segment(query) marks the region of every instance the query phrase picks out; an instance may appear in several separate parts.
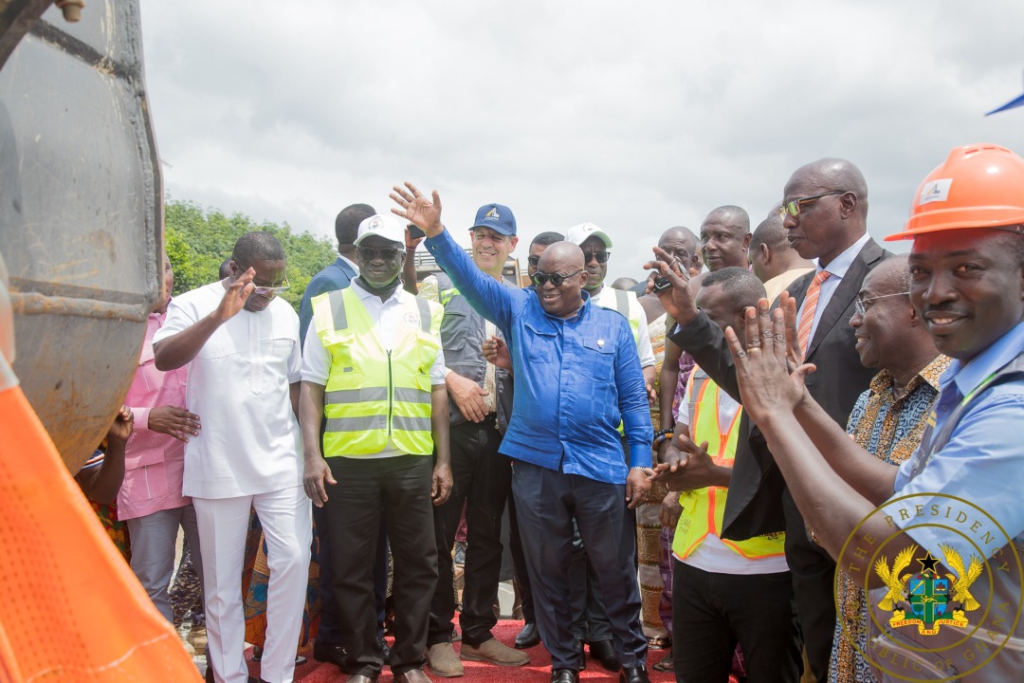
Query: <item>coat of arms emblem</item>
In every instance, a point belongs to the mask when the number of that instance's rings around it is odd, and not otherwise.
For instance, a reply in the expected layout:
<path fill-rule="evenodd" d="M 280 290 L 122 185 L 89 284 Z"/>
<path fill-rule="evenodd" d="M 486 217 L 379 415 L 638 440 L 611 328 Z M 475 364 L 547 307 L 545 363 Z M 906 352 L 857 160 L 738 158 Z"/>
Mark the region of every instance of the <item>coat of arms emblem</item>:
<path fill-rule="evenodd" d="M 943 555 L 943 564 L 957 573 L 940 575 L 936 568 L 939 561 L 928 552 L 922 557 L 915 557 L 919 546 L 911 545 L 898 553 L 891 568 L 886 557 L 881 557 L 875 564 L 875 570 L 888 589 L 886 595 L 878 604 L 879 608 L 893 614 L 888 624 L 892 627 L 916 625 L 921 635 L 937 635 L 942 625 L 964 627 L 969 624 L 964 612 L 977 610 L 981 606 L 969 591 L 972 584 L 983 572 L 982 560 L 972 554 L 966 567 L 960 553 L 952 546 L 940 545 Z M 902 573 L 914 560 L 922 566 L 919 573 Z"/>

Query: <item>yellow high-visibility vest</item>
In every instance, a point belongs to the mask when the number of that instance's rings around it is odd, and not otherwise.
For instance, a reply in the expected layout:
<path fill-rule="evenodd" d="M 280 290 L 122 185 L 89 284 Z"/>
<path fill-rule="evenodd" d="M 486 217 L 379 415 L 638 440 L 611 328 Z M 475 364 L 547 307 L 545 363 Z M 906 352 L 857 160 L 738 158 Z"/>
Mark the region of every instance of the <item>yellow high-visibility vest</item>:
<path fill-rule="evenodd" d="M 325 408 L 326 427 L 323 442 L 325 457 L 366 455 L 378 453 L 388 447 L 390 437 L 398 450 L 409 454 L 430 455 L 433 449 L 431 430 L 431 384 L 430 371 L 440 347 L 438 339 L 443 312 L 441 305 L 417 297 L 403 301 L 403 326 L 398 330 L 393 349 L 385 350 L 376 323 L 351 287 L 316 296 L 311 300 L 315 331 L 331 358 L 331 369 L 325 390 Z"/>
<path fill-rule="evenodd" d="M 685 559 L 713 532 L 726 546 L 746 558 L 753 559 L 784 555 L 784 533 L 767 534 L 742 541 L 720 539 L 728 491 L 728 487 L 709 487 L 682 492 L 679 499 L 682 508 L 672 546 L 673 553 L 680 559 Z M 708 441 L 708 452 L 716 465 L 732 468 L 735 456 L 742 406 L 737 412 L 728 428 L 723 430 L 719 420 L 719 399 L 722 391 L 708 376 L 695 367 L 690 378 L 691 406 L 691 440 L 698 445 Z"/>

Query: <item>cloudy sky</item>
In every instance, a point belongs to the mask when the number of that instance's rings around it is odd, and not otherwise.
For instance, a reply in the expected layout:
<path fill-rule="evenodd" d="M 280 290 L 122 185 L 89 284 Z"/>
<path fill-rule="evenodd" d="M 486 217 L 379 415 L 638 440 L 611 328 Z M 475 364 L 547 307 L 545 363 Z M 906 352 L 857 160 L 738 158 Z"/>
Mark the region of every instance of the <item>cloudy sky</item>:
<path fill-rule="evenodd" d="M 303 0 L 141 0 L 147 83 L 169 196 L 333 236 L 333 217 L 345 205 L 363 201 L 385 211 L 391 185 L 406 180 L 441 193 L 446 223 L 463 242 L 477 206 L 495 200 L 514 209 L 524 245 L 536 234 L 591 220 L 605 228 L 616 242 L 609 275 L 636 275 L 662 230 L 677 224 L 696 229 L 709 210 L 725 203 L 746 207 L 755 225 L 779 199 L 791 171 L 823 155 L 849 158 L 862 168 L 870 189 L 869 231 L 878 239 L 901 226 L 917 183 L 957 145 L 987 140 L 1024 153 L 1024 108 L 985 118 L 983 113 L 1024 92 L 1024 3 L 1014 1 L 810 2 L 565 1 Z"/>

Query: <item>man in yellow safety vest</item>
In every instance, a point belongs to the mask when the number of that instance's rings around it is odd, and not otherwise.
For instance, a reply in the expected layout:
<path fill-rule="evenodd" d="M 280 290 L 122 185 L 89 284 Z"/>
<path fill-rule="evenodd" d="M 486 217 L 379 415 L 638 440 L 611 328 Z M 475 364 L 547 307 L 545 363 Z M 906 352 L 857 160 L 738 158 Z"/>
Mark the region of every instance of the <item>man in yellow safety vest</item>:
<path fill-rule="evenodd" d="M 677 520 L 673 546 L 673 602 L 674 668 L 682 680 L 726 680 L 736 647 L 739 643 L 750 680 L 798 681 L 800 655 L 792 606 L 791 577 L 784 553 L 784 533 L 767 534 L 738 542 L 721 538 L 724 510 L 739 435 L 742 406 L 718 387 L 698 366 L 694 368 L 679 410 L 674 439 L 667 451 L 667 464 L 658 467 L 664 472 L 675 470 L 671 476 L 664 475 L 671 489 L 681 491 L 677 506 L 665 505 L 663 520 Z M 705 275 L 696 305 L 718 326 L 742 329 L 744 309 L 764 297 L 764 288 L 755 276 L 744 268 L 729 267 Z"/>
<path fill-rule="evenodd" d="M 430 605 L 438 577 L 432 506 L 446 502 L 453 482 L 449 463 L 449 417 L 440 334 L 443 307 L 403 291 L 399 277 L 405 257 L 403 224 L 388 216 L 374 215 L 361 222 L 355 243 L 360 274 L 348 288 L 324 293 L 312 299 L 313 318 L 305 338 L 300 411 L 304 442 L 306 492 L 316 505 L 325 507 L 331 540 L 333 587 L 348 657 L 349 683 L 374 683 L 385 663 L 376 635 L 373 566 L 382 511 L 395 560 L 394 593 L 397 637 L 388 662 L 397 683 L 428 683 L 423 670 Z M 320 444 L 321 421 L 326 418 L 322 454 Z"/>

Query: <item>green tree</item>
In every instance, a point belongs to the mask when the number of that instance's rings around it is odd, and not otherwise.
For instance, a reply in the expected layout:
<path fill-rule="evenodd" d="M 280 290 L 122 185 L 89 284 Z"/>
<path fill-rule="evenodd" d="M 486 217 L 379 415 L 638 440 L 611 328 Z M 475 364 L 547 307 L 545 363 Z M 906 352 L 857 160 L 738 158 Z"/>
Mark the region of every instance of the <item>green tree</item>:
<path fill-rule="evenodd" d="M 334 261 L 337 255 L 333 241 L 306 233 L 295 235 L 287 223 L 280 225 L 268 222 L 258 223 L 238 212 L 228 216 L 216 209 L 204 210 L 193 202 L 168 199 L 165 204 L 165 246 L 175 274 L 174 295 L 218 280 L 219 267 L 223 261 L 231 256 L 234 244 L 241 235 L 256 230 L 271 232 L 280 240 L 287 256 L 287 275 L 291 287 L 280 295 L 297 310 L 306 286 L 315 274 Z"/>

